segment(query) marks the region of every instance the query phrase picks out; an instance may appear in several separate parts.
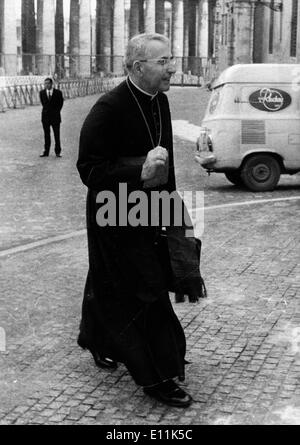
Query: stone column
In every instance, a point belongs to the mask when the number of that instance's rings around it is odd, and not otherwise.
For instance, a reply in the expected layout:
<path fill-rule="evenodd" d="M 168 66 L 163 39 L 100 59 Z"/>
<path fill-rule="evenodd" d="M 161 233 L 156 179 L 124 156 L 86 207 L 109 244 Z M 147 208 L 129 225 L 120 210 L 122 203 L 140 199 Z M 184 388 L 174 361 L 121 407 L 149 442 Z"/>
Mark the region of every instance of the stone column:
<path fill-rule="evenodd" d="M 131 0 L 130 7 L 129 26 L 129 38 L 130 38 L 139 33 L 139 4 L 138 6 L 139 0 Z"/>
<path fill-rule="evenodd" d="M 282 27 L 283 31 L 282 36 L 282 40 L 280 44 L 280 49 L 276 54 L 273 50 L 273 55 L 272 59 L 267 61 L 275 62 L 275 60 L 281 63 L 290 63 L 291 61 L 290 55 L 291 45 L 291 24 L 293 4 L 291 0 L 290 2 L 285 1 L 283 4 L 283 9 L 282 13 L 274 11 L 274 17 L 276 13 L 277 14 L 282 14 Z M 297 32 L 299 36 L 300 29 L 300 25 L 298 21 Z M 271 14 L 269 12 L 269 17 Z M 299 50 L 299 46 L 297 49 Z M 299 7 L 299 0 L 298 5 Z M 274 36 L 275 39 L 275 33 Z M 269 56 L 271 59 L 270 55 Z"/>
<path fill-rule="evenodd" d="M 254 12 L 253 5 L 246 1 L 241 1 L 237 2 L 234 2 L 233 16 L 234 26 L 234 40 L 233 45 L 234 49 L 233 62 L 234 64 L 241 63 L 252 63 L 253 37 L 253 16 Z"/>
<path fill-rule="evenodd" d="M 253 49 L 253 63 L 263 63 L 264 47 L 264 42 L 262 37 L 264 37 L 264 31 L 266 26 L 265 13 L 266 8 L 261 4 L 256 4 L 254 12 L 254 26 Z"/>
<path fill-rule="evenodd" d="M 196 64 L 196 39 L 197 41 L 196 34 L 196 5 L 195 0 L 190 0 L 189 3 L 189 53 L 188 51 L 189 59 L 189 70 L 193 74 L 195 74 L 196 69 L 197 71 Z"/>
<path fill-rule="evenodd" d="M 1 0 L 0 11 L 0 32 L 1 48 L 0 52 L 4 55 L 2 56 L 0 62 L 0 75 L 13 76 L 17 74 L 17 43 L 16 20 L 16 9 L 15 0 Z"/>
<path fill-rule="evenodd" d="M 209 57 L 213 57 L 215 52 L 214 44 L 215 40 L 214 39 L 216 26 L 215 25 L 216 4 L 216 0 L 209 0 L 208 7 L 208 55 Z"/>
<path fill-rule="evenodd" d="M 138 0 L 139 14 L 139 33 L 144 33 L 145 31 L 145 25 L 144 8 L 144 0 Z"/>
<path fill-rule="evenodd" d="M 37 51 L 39 56 L 38 59 L 38 68 L 39 74 L 44 75 L 53 75 L 55 68 L 55 0 L 38 0 L 37 5 Z"/>
<path fill-rule="evenodd" d="M 55 24 L 55 52 L 56 66 L 55 71 L 59 79 L 64 77 L 64 54 L 65 50 L 64 27 L 64 17 L 63 4 L 63 0 L 56 0 Z"/>
<path fill-rule="evenodd" d="M 213 45 L 215 61 L 216 66 L 219 66 L 220 62 L 220 51 L 221 47 L 222 29 L 222 8 L 224 1 L 219 0 L 214 1 L 213 12 Z M 230 4 L 226 2 L 227 7 L 231 12 Z M 229 42 L 227 46 L 228 46 L 230 52 L 230 46 L 233 44 Z M 234 26 L 232 29 L 232 34 L 234 37 Z"/>
<path fill-rule="evenodd" d="M 208 0 L 199 0 L 199 5 L 198 28 L 198 49 L 197 53 L 199 57 L 203 58 L 207 58 L 208 56 L 208 19 L 209 21 L 208 14 Z"/>
<path fill-rule="evenodd" d="M 112 27 L 111 23 L 112 19 L 111 0 L 97 0 L 96 17 L 96 52 L 97 56 L 96 59 L 97 71 L 102 73 L 106 73 L 111 72 L 111 65 L 112 43 Z"/>
<path fill-rule="evenodd" d="M 188 68 L 188 64 L 189 46 L 189 5 L 188 1 L 184 1 L 183 7 L 184 9 L 184 17 L 183 21 L 184 21 L 183 42 L 183 54 L 184 60 L 183 65 L 183 69 L 185 72 Z"/>
<path fill-rule="evenodd" d="M 91 73 L 91 13 L 90 0 L 80 0 L 79 25 L 79 75 L 83 77 L 88 77 Z"/>
<path fill-rule="evenodd" d="M 43 16 L 44 4 L 43 0 L 37 0 L 37 15 L 36 36 L 36 49 L 37 53 L 36 57 L 37 69 L 37 73 L 40 75 L 46 74 L 44 72 L 44 65 L 43 44 Z M 24 60 L 24 55 L 23 58 Z"/>
<path fill-rule="evenodd" d="M 113 25 L 113 72 L 117 74 L 123 74 L 124 72 L 123 60 L 125 48 L 125 7 L 124 0 L 114 0 Z"/>
<path fill-rule="evenodd" d="M 195 57 L 196 53 L 196 4 L 194 0 L 190 0 L 189 3 L 189 56 Z"/>
<path fill-rule="evenodd" d="M 184 40 L 184 29 L 183 0 L 173 0 L 172 17 L 172 55 L 178 58 L 182 58 L 177 60 L 177 70 L 182 71 L 183 46 Z"/>
<path fill-rule="evenodd" d="M 156 31 L 157 33 L 164 34 L 165 30 L 165 15 L 164 0 L 156 0 L 155 5 L 155 18 L 156 26 L 155 24 Z"/>
<path fill-rule="evenodd" d="M 154 33 L 155 31 L 155 0 L 146 0 L 145 17 L 145 32 L 148 33 Z"/>
<path fill-rule="evenodd" d="M 36 43 L 36 31 L 35 2 L 34 0 L 21 0 L 21 24 L 22 46 L 22 66 L 23 70 L 22 73 L 26 75 L 36 73 L 36 66 L 35 57 L 37 48 Z"/>
<path fill-rule="evenodd" d="M 297 53 L 296 57 L 297 63 L 300 63 L 300 1 L 298 1 L 298 16 L 297 21 L 298 25 L 297 34 Z M 299 73 L 298 75 L 298 80 L 299 78 Z M 283 12 L 279 13 L 282 14 L 282 13 Z"/>
<path fill-rule="evenodd" d="M 69 73 L 70 77 L 76 77 L 78 73 L 79 67 L 79 25 L 80 5 L 79 0 L 70 0 L 70 7 L 69 30 Z"/>

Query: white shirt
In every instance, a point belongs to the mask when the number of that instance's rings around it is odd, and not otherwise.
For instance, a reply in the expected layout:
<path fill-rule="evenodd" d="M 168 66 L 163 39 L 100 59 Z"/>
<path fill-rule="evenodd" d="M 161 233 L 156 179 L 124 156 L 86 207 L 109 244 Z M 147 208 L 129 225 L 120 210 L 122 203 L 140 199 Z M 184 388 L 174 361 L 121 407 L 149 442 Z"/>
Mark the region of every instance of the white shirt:
<path fill-rule="evenodd" d="M 135 83 L 131 78 L 132 77 L 128 76 L 131 82 L 138 90 L 146 95 L 150 96 L 151 97 L 151 101 L 158 93 L 157 91 L 154 95 L 149 93 L 142 89 L 138 86 Z"/>

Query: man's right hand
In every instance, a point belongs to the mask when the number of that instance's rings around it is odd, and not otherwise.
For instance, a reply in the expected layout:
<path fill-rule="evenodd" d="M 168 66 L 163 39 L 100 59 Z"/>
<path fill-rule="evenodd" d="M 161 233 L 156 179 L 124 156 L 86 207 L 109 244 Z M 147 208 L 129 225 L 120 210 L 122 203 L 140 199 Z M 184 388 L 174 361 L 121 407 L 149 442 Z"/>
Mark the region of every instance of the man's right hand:
<path fill-rule="evenodd" d="M 166 166 L 168 162 L 168 152 L 164 147 L 158 146 L 148 152 L 146 159 L 143 165 L 141 176 L 141 181 L 147 181 L 151 179 L 154 179 L 157 173 L 162 166 Z"/>

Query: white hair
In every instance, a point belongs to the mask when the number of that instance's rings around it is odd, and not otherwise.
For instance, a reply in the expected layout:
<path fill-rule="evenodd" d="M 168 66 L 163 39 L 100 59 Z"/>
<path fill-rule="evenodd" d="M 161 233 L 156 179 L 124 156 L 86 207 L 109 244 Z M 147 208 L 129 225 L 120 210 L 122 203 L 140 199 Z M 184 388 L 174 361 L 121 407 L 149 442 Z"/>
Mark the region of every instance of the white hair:
<path fill-rule="evenodd" d="M 139 34 L 131 38 L 128 44 L 125 57 L 125 65 L 128 71 L 130 71 L 133 65 L 133 62 L 136 60 L 147 58 L 148 53 L 148 49 L 147 44 L 151 41 L 159 41 L 165 44 L 170 45 L 170 40 L 165 36 L 161 34 L 157 33 L 142 33 L 144 34 Z"/>

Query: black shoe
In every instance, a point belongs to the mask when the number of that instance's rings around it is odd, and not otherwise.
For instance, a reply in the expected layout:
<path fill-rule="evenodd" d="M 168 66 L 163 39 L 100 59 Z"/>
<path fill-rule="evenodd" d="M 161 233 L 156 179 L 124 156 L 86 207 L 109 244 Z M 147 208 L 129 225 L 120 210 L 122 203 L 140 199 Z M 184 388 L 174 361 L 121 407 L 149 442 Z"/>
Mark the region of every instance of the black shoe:
<path fill-rule="evenodd" d="M 61 158 L 63 156 L 59 153 L 57 153 L 56 156 L 57 157 Z"/>
<path fill-rule="evenodd" d="M 77 343 L 83 350 L 88 349 L 91 353 L 94 359 L 95 364 L 99 367 L 101 368 L 112 369 L 116 369 L 118 366 L 117 362 L 107 357 L 102 356 L 101 354 L 92 347 L 91 346 L 89 347 L 86 341 L 84 341 L 80 335 L 79 335 L 77 339 Z"/>
<path fill-rule="evenodd" d="M 143 387 L 144 393 L 154 398 L 159 401 L 171 406 L 178 407 L 186 407 L 190 406 L 193 400 L 191 396 L 187 393 L 174 382 L 172 380 L 150 387 Z"/>
<path fill-rule="evenodd" d="M 40 154 L 40 157 L 48 157 L 49 155 L 49 153 L 44 152 Z"/>
<path fill-rule="evenodd" d="M 115 369 L 118 367 L 117 362 L 107 357 L 105 357 L 101 356 L 98 352 L 94 351 L 90 351 L 94 359 L 95 365 L 101 368 L 111 369 Z"/>

